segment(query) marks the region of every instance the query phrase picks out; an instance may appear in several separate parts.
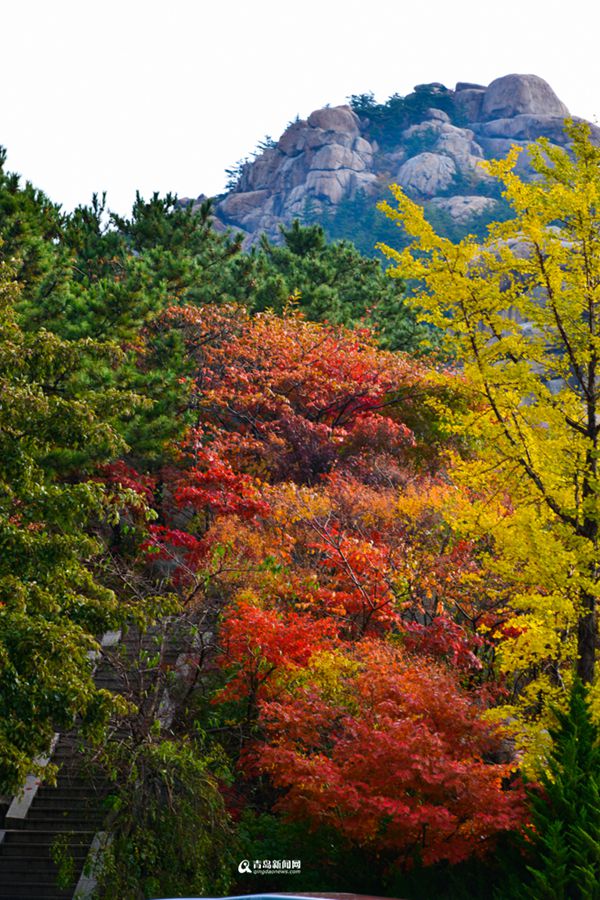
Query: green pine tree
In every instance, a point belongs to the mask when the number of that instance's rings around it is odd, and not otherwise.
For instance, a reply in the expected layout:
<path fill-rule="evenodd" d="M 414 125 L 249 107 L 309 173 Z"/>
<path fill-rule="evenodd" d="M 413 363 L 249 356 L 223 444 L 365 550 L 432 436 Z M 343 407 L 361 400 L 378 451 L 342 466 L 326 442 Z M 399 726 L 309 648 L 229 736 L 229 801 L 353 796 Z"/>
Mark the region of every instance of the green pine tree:
<path fill-rule="evenodd" d="M 35 771 L 34 758 L 47 750 L 53 731 L 71 727 L 74 716 L 81 716 L 84 725 L 100 728 L 114 707 L 113 697 L 95 687 L 88 652 L 97 648 L 95 636 L 122 619 L 127 607 L 95 575 L 96 561 L 102 549 L 101 523 L 119 512 L 95 476 L 96 466 L 116 458 L 127 448 L 110 420 L 131 413 L 136 397 L 116 390 L 101 394 L 90 388 L 89 372 L 99 365 L 107 365 L 116 348 L 86 340 L 66 341 L 48 331 L 26 332 L 20 327 L 15 311 L 19 289 L 9 264 L 0 262 L 0 793 L 9 794 L 21 786 L 27 773 Z"/>
<path fill-rule="evenodd" d="M 349 240 L 329 242 L 320 224 L 302 225 L 297 219 L 287 228 L 280 226 L 282 245 L 274 244 L 263 235 L 259 247 L 237 261 L 232 271 L 238 271 L 239 277 L 229 288 L 234 297 L 254 311 L 272 309 L 279 314 L 293 293 L 300 292 L 299 307 L 308 319 L 352 326 L 366 325 L 376 331 L 381 345 L 386 348 L 410 351 L 416 349 L 429 334 L 404 303 L 404 286 L 401 280 L 388 278 L 379 261 L 362 255 Z"/>
<path fill-rule="evenodd" d="M 553 746 L 546 770 L 540 778 L 541 790 L 530 791 L 534 825 L 529 833 L 534 859 L 528 869 L 532 879 L 526 890 L 526 896 L 532 900 L 597 900 L 600 896 L 600 752 L 598 727 L 592 722 L 585 687 L 578 680 L 573 687 L 567 712 L 556 710 L 556 725 L 550 732 Z"/>

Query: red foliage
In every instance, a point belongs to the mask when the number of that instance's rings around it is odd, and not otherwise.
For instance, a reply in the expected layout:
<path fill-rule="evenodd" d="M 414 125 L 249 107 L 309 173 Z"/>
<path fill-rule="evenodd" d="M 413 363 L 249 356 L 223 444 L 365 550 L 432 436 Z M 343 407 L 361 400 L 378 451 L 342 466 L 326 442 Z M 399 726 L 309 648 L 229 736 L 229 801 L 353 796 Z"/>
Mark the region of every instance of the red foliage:
<path fill-rule="evenodd" d="M 312 597 L 324 614 L 340 617 L 346 622 L 346 630 L 349 635 L 359 636 L 373 630 L 386 629 L 400 623 L 399 610 L 395 603 L 395 595 L 390 582 L 390 549 L 382 540 L 376 541 L 355 534 L 341 533 L 335 528 L 320 528 L 315 525 L 320 539 L 308 544 L 308 548 L 315 554 L 322 586 L 312 593 Z"/>
<path fill-rule="evenodd" d="M 107 485 L 117 485 L 120 489 L 130 490 L 142 497 L 147 503 L 152 504 L 156 485 L 156 479 L 149 475 L 140 475 L 136 470 L 120 460 L 115 462 L 98 467 L 98 480 Z"/>
<path fill-rule="evenodd" d="M 218 452 L 238 469 L 266 474 L 272 479 L 311 482 L 341 463 L 359 455 L 369 445 L 373 451 L 377 443 L 387 452 L 402 450 L 414 445 L 414 437 L 401 415 L 415 404 L 424 390 L 425 370 L 407 356 L 382 352 L 376 348 L 367 334 L 306 322 L 298 314 L 282 318 L 266 313 L 250 318 L 242 309 L 208 307 L 203 309 L 173 308 L 164 315 L 165 323 L 182 331 L 189 354 L 198 362 L 195 395 L 205 433 L 210 433 Z"/>
<path fill-rule="evenodd" d="M 220 459 L 215 453 L 208 451 L 198 451 L 196 458 L 197 465 L 185 473 L 174 493 L 176 504 L 181 507 L 188 505 L 200 510 L 207 508 L 218 515 L 236 515 L 243 519 L 251 519 L 258 515 L 266 515 L 269 510 L 268 505 L 261 499 L 251 478 L 247 475 L 235 473 L 229 464 Z"/>
<path fill-rule="evenodd" d="M 170 308 L 153 326 L 179 329 L 195 371 L 190 374 L 190 398 L 197 420 L 179 449 L 178 466 L 162 474 L 160 523 L 151 527 L 147 548 L 173 561 L 179 586 L 191 583 L 193 599 L 216 597 L 223 610 L 219 631 L 220 669 L 228 679 L 213 701 L 244 701 L 242 759 L 247 775 L 268 775 L 280 795 L 278 807 L 292 818 L 334 826 L 351 841 L 390 854 L 407 864 L 418 855 L 427 864 L 443 860 L 457 862 L 489 848 L 500 832 L 519 827 L 523 816 L 522 789 L 503 790 L 509 768 L 485 762 L 498 740 L 480 715 L 493 691 L 459 686 L 494 678 L 482 668 L 478 624 L 498 621 L 506 590 L 497 576 L 485 576 L 482 561 L 487 549 L 454 534 L 444 518 L 444 503 L 451 489 L 443 472 L 432 473 L 432 452 L 425 472 L 418 466 L 420 445 L 409 423 L 424 421 L 424 396 L 434 388 L 423 366 L 405 356 L 379 351 L 367 334 L 306 322 L 299 316 L 250 315 L 234 307 Z M 153 485 L 125 466 L 106 475 L 151 498 Z M 261 738 L 248 746 L 259 725 Z"/>
<path fill-rule="evenodd" d="M 427 865 L 444 859 L 454 863 L 486 851 L 499 833 L 521 827 L 524 816 L 524 797 L 521 787 L 503 790 L 503 780 L 511 776 L 508 767 L 486 763 L 484 758 L 497 742 L 491 729 L 482 722 L 477 704 L 457 686 L 447 670 L 430 662 L 403 658 L 400 652 L 378 642 L 364 642 L 357 648 L 358 672 L 352 677 L 346 676 L 341 697 L 333 701 L 317 683 L 307 684 L 291 695 L 261 704 L 266 739 L 254 748 L 250 768 L 267 774 L 282 793 L 276 807 L 292 818 L 328 824 L 362 846 L 393 852 L 405 866 L 418 856 Z"/>
<path fill-rule="evenodd" d="M 272 694 L 275 676 L 288 675 L 306 666 L 313 655 L 335 645 L 337 629 L 331 620 L 316 620 L 305 614 L 278 612 L 273 609 L 264 609 L 246 602 L 241 602 L 226 614 L 221 625 L 222 665 L 236 668 L 236 673 L 225 689 L 218 694 L 216 700 L 264 697 Z"/>
<path fill-rule="evenodd" d="M 176 560 L 180 564 L 184 559 L 186 567 L 197 570 L 206 558 L 207 548 L 206 541 L 187 532 L 178 529 L 157 525 L 151 525 L 148 530 L 149 536 L 142 546 L 142 550 L 148 554 L 166 560 Z M 183 574 L 180 570 L 177 581 L 180 581 Z"/>
<path fill-rule="evenodd" d="M 434 618 L 430 625 L 426 626 L 415 623 L 405 623 L 403 627 L 404 634 L 403 638 L 405 647 L 412 652 L 416 652 L 446 661 L 458 669 L 468 671 L 479 670 L 483 667 L 480 660 L 474 652 L 484 644 L 480 636 L 470 634 L 462 627 L 447 617 L 441 615 Z"/>
<path fill-rule="evenodd" d="M 172 473 L 169 489 L 174 505 L 170 510 L 170 519 L 174 522 L 181 518 L 180 509 L 187 513 L 192 509 L 201 514 L 201 522 L 196 522 L 196 527 L 200 532 L 199 536 L 170 525 L 151 526 L 149 530 L 150 538 L 145 545 L 146 550 L 159 555 L 162 559 L 184 560 L 188 570 L 197 570 L 206 560 L 206 555 L 211 543 L 205 532 L 210 528 L 210 515 L 223 516 L 234 516 L 243 520 L 251 520 L 268 514 L 269 506 L 261 497 L 252 478 L 244 474 L 236 474 L 228 464 L 211 451 L 197 450 L 194 467 Z M 186 580 L 186 573 L 179 570 L 175 580 L 180 584 Z"/>

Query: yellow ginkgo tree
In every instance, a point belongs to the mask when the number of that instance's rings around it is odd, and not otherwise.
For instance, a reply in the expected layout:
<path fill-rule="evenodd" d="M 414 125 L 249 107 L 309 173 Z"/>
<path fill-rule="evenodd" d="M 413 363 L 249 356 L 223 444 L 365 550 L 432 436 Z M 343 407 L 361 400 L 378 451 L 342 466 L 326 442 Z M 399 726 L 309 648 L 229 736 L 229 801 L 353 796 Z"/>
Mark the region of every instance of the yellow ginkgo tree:
<path fill-rule="evenodd" d="M 457 528 L 493 535 L 496 554 L 493 566 L 514 585 L 509 613 L 514 617 L 501 650 L 502 665 L 516 677 L 527 669 L 523 690 L 530 704 L 543 704 L 570 684 L 575 673 L 587 684 L 593 684 L 597 651 L 597 605 L 600 594 L 599 526 L 600 342 L 600 149 L 592 144 L 587 126 L 566 124 L 571 143 L 569 153 L 542 140 L 528 150 L 537 177 L 525 183 L 514 171 L 518 153 L 515 148 L 505 160 L 485 164 L 490 173 L 501 181 L 515 218 L 490 226 L 487 238 L 480 242 L 469 236 L 457 243 L 438 236 L 426 220 L 422 209 L 393 184 L 397 208 L 383 202 L 382 207 L 413 239 L 405 251 L 379 246 L 392 262 L 391 275 L 414 280 L 413 301 L 427 321 L 443 331 L 450 350 L 474 393 L 469 412 L 454 413 L 451 425 L 467 438 L 470 452 L 453 460 L 452 477 L 468 490 L 452 511 Z"/>

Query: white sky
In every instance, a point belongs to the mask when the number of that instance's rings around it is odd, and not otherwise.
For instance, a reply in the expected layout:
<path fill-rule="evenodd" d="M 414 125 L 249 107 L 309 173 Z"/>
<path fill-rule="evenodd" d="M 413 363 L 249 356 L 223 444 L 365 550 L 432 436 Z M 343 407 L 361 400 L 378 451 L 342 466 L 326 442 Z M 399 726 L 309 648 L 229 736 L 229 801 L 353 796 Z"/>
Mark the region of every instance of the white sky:
<path fill-rule="evenodd" d="M 221 192 L 225 183 L 224 170 L 251 151 L 267 133 L 276 138 L 297 114 L 304 118 L 315 108 L 343 103 L 348 95 L 372 90 L 381 102 L 393 93 L 407 94 L 417 82 L 440 81 L 452 88 L 457 80 L 484 83 L 511 72 L 534 73 L 546 79 L 573 113 L 593 120 L 600 117 L 600 5 L 592 0 L 432 0 L 419 4 L 417 0 L 225 0 L 220 4 L 195 0 L 1 0 L 2 34 L 0 110 L 0 141 L 8 150 L 8 168 L 21 173 L 68 209 L 91 198 L 92 192 L 106 190 L 110 207 L 120 212 L 129 211 L 137 187 L 146 197 L 154 190 L 188 196 Z"/>

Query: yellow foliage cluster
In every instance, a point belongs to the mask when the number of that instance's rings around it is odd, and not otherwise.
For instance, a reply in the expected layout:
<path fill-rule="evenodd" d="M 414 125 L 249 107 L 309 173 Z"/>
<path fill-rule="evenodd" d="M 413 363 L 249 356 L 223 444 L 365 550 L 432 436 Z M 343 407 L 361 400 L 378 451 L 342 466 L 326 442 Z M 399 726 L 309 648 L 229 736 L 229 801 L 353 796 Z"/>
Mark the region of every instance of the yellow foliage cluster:
<path fill-rule="evenodd" d="M 592 145 L 585 125 L 569 125 L 572 154 L 541 141 L 530 151 L 539 179 L 524 183 L 514 171 L 518 151 L 487 167 L 504 185 L 504 194 L 514 209 L 514 219 L 491 226 L 483 242 L 468 236 L 457 244 L 436 234 L 419 207 L 395 185 L 391 188 L 397 207 L 384 203 L 380 206 L 412 239 L 404 251 L 380 247 L 392 262 L 391 276 L 414 279 L 417 286 L 412 301 L 422 319 L 441 331 L 471 390 L 471 408 L 448 411 L 449 427 L 466 439 L 468 452 L 449 458 L 449 477 L 456 490 L 444 489 L 445 517 L 460 534 L 490 543 L 489 575 L 512 586 L 502 630 L 494 635 L 500 642 L 499 665 L 512 681 L 512 702 L 493 714 L 512 723 L 535 757 L 546 745 L 546 713 L 551 703 L 563 703 L 576 672 L 586 683 L 594 683 L 597 634 L 596 606 L 600 589 L 599 522 L 600 356 L 600 149 Z M 600 690 L 592 688 L 594 710 L 600 712 Z M 417 501 L 403 498 L 404 507 Z"/>

